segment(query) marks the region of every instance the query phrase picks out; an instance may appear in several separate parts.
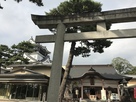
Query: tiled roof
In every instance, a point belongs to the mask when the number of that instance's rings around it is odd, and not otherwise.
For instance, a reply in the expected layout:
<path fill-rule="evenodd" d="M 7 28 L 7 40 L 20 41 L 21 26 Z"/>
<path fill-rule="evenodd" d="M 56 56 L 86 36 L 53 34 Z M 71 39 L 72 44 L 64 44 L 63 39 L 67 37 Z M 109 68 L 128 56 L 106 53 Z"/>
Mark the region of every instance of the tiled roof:
<path fill-rule="evenodd" d="M 73 67 L 71 69 L 70 74 L 71 78 L 69 79 L 78 79 L 85 78 L 87 76 L 89 77 L 93 75 L 93 76 L 97 76 L 104 79 L 109 80 L 122 80 L 124 76 L 126 78 L 126 80 L 130 80 L 132 78 L 130 77 L 129 77 L 118 74 L 114 68 L 113 69 L 112 65 L 80 65 L 82 66 L 78 65 L 73 65 Z"/>

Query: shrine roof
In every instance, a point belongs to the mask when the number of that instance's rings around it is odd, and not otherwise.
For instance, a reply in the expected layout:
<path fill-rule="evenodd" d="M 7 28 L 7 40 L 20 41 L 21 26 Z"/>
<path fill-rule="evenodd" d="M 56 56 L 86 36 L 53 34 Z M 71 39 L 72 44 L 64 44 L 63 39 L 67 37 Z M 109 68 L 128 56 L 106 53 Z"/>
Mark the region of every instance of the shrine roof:
<path fill-rule="evenodd" d="M 36 83 L 48 83 L 49 79 L 49 77 L 48 76 L 34 71 L 26 68 L 22 68 L 20 69 L 12 70 L 9 72 L 2 74 L 0 74 L 0 82 L 14 82 L 12 83 L 17 82 L 21 82 Z"/>
<path fill-rule="evenodd" d="M 13 68 L 17 67 L 21 68 L 28 67 L 34 68 L 35 67 L 51 67 L 53 65 L 50 63 L 44 64 L 40 63 L 42 64 L 38 63 L 32 63 L 28 64 L 14 64 L 7 66 L 10 67 L 15 67 Z"/>
<path fill-rule="evenodd" d="M 96 76 L 102 78 L 102 79 L 111 80 L 117 80 L 121 81 L 123 78 L 124 77 L 125 77 L 127 81 L 133 78 L 131 77 L 129 77 L 118 74 L 115 69 L 112 65 L 73 65 L 72 69 L 71 67 L 70 76 L 71 76 L 70 79 L 73 80 L 81 79 L 85 78 L 89 77 L 88 78 L 93 76 L 94 77 Z"/>

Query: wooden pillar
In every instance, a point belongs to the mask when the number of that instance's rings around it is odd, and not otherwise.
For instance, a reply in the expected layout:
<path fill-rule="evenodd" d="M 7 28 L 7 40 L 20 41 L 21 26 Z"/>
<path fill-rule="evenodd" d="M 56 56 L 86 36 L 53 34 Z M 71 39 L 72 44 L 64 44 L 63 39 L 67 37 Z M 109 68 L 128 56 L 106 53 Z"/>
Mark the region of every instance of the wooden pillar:
<path fill-rule="evenodd" d="M 54 53 L 53 57 L 53 61 L 52 65 L 50 78 L 48 91 L 47 98 L 47 102 L 58 102 L 59 92 L 60 83 L 61 79 L 62 63 L 63 56 L 64 42 L 64 41 L 65 25 L 63 23 L 59 23 L 57 27 L 57 31 L 55 43 Z"/>
<path fill-rule="evenodd" d="M 16 87 L 14 99 L 16 99 L 17 91 L 18 87 L 18 83 L 16 86 Z"/>
<path fill-rule="evenodd" d="M 32 96 L 32 100 L 36 99 L 35 98 L 34 96 L 35 92 L 35 84 L 32 84 L 33 91 Z"/>
<path fill-rule="evenodd" d="M 27 101 L 27 97 L 28 85 L 30 84 L 26 84 L 26 89 L 25 98 Z"/>
<path fill-rule="evenodd" d="M 102 88 L 104 91 L 104 80 L 103 79 L 101 80 L 102 84 Z"/>
<path fill-rule="evenodd" d="M 39 83 L 39 90 L 38 99 L 40 102 L 42 95 L 42 84 L 40 85 Z"/>
<path fill-rule="evenodd" d="M 83 87 L 83 79 L 81 79 L 81 99 L 83 99 L 83 90 L 84 92 Z"/>
<path fill-rule="evenodd" d="M 120 101 L 121 100 L 120 97 L 121 99 L 120 90 L 120 85 L 118 83 L 117 88 L 117 90 Z"/>
<path fill-rule="evenodd" d="M 7 82 L 6 87 L 6 98 L 9 98 L 9 84 Z"/>
<path fill-rule="evenodd" d="M 104 89 L 105 85 L 104 84 L 104 80 L 102 78 L 102 85 L 101 96 L 101 100 L 106 101 L 106 90 Z"/>
<path fill-rule="evenodd" d="M 13 95 L 11 95 L 12 83 L 10 83 L 9 86 L 9 99 L 11 99 L 11 96 Z"/>

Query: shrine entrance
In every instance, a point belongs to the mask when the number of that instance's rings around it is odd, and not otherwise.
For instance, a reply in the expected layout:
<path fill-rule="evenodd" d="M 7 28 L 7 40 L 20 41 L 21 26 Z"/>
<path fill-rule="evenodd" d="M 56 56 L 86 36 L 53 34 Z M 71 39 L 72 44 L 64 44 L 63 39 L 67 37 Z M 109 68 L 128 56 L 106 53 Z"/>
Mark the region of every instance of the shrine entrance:
<path fill-rule="evenodd" d="M 89 99 L 100 100 L 101 98 L 101 93 L 102 87 L 96 87 L 98 86 L 94 87 L 95 86 L 91 87 L 92 86 L 88 87 L 90 86 L 84 86 L 83 88 L 84 92 L 83 97 L 85 99 Z"/>
<path fill-rule="evenodd" d="M 129 9 L 124 9 L 108 11 L 92 13 L 80 15 L 69 15 L 64 17 L 60 16 L 55 17 L 47 16 L 36 15 L 32 15 L 32 19 L 35 24 L 41 29 L 49 29 L 56 28 L 57 30 L 56 34 L 54 35 L 47 35 L 37 36 L 36 38 L 36 42 L 39 43 L 48 43 L 55 42 L 55 46 L 54 50 L 53 61 L 51 71 L 51 73 L 49 85 L 47 100 L 49 102 L 58 102 L 58 97 L 60 84 L 61 78 L 61 71 L 63 54 L 64 42 L 69 41 L 80 41 L 85 40 L 104 39 L 113 39 L 128 38 L 132 38 L 136 37 L 136 29 L 115 30 L 106 30 L 106 23 L 109 22 L 112 24 L 115 23 L 132 22 L 136 21 L 136 8 L 127 8 Z M 75 26 L 86 25 L 90 25 L 92 24 L 96 24 L 97 31 L 91 32 L 82 32 L 77 34 L 77 33 L 66 34 L 65 31 L 65 30 L 67 26 L 69 27 L 73 25 Z"/>

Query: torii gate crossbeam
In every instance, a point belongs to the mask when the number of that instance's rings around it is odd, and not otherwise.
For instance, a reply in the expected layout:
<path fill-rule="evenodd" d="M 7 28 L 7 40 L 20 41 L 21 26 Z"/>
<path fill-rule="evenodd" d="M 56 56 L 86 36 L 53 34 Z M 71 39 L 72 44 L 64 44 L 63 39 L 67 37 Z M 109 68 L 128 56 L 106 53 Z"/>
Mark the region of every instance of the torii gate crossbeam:
<path fill-rule="evenodd" d="M 99 39 L 106 39 L 129 38 L 136 37 L 136 29 L 128 30 L 116 30 L 108 31 L 107 32 L 105 23 L 107 22 L 114 23 L 133 22 L 136 21 L 136 8 L 127 8 L 129 9 L 124 9 L 108 11 L 94 13 L 90 13 L 79 15 L 71 15 L 63 17 L 61 16 L 56 17 L 52 16 L 46 16 L 32 15 L 32 19 L 35 24 L 41 29 L 52 28 L 57 28 L 57 34 L 55 35 L 51 35 L 37 36 L 36 38 L 36 42 L 39 43 L 55 42 L 55 47 L 54 51 L 53 60 L 51 71 L 51 75 L 50 79 L 48 92 L 47 97 L 47 102 L 59 102 L 58 99 L 59 89 L 61 77 L 61 73 L 62 61 L 63 53 L 64 41 L 76 41 L 80 40 Z M 97 31 L 95 32 L 87 32 L 76 34 L 78 33 L 69 34 L 65 34 L 65 27 L 75 26 L 86 25 L 90 25 L 92 24 L 96 24 L 97 26 Z"/>
<path fill-rule="evenodd" d="M 127 38 L 132 38 L 136 37 L 136 29 L 126 29 L 128 30 L 124 29 L 126 30 L 119 30 L 103 31 L 99 32 L 101 31 L 87 32 L 77 33 L 79 34 L 75 33 L 68 33 L 67 35 L 67 32 L 64 36 L 64 40 L 65 42 L 68 41 L 75 41 L 88 40 L 103 39 L 112 39 Z M 55 42 L 56 36 L 57 35 L 43 35 L 39 36 L 36 36 L 36 42 L 39 43 L 50 43 Z"/>

